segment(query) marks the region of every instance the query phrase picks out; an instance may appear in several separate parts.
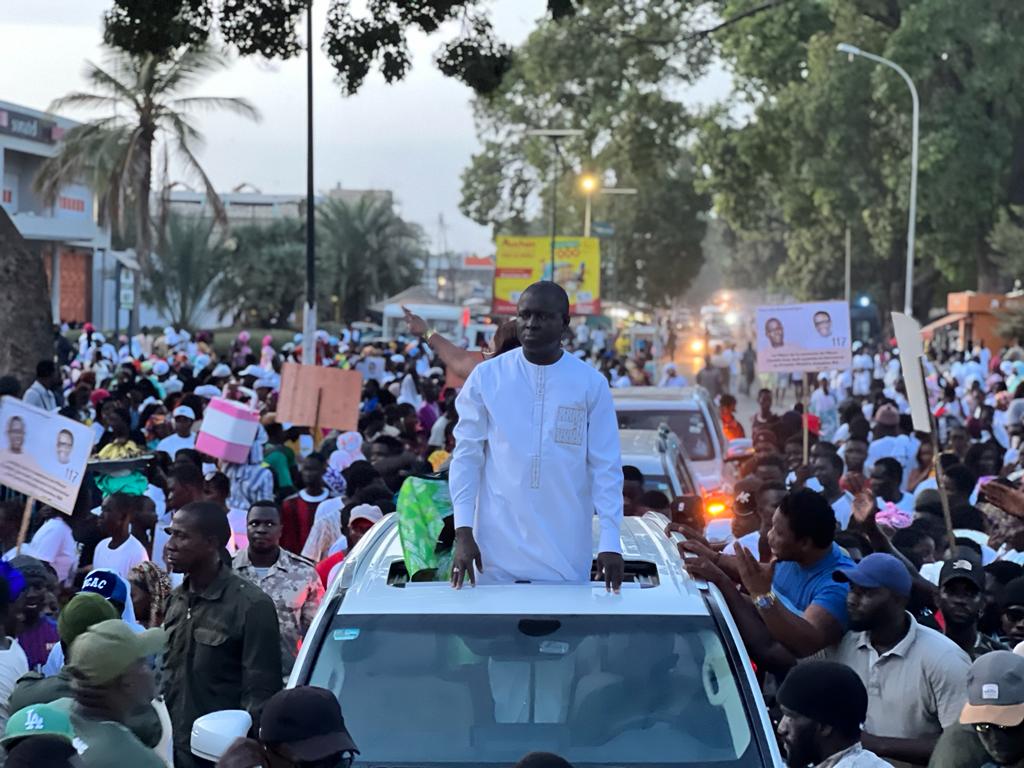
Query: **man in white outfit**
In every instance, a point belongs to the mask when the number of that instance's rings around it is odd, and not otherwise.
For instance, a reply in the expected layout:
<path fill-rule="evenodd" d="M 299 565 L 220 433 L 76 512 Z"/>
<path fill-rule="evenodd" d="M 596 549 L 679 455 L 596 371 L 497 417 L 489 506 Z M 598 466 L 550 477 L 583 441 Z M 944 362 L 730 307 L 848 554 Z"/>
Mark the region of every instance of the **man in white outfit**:
<path fill-rule="evenodd" d="M 607 381 L 593 368 L 561 349 L 561 340 L 569 323 L 569 297 L 558 284 L 543 281 L 526 288 L 518 302 L 517 334 L 522 346 L 474 367 L 456 403 L 459 416 L 449 480 L 456 528 L 452 586 L 461 587 L 467 577 L 474 584 L 478 573 L 482 584 L 518 581 L 589 583 L 592 560 L 592 520 L 596 513 L 600 522 L 598 567 L 609 590 L 619 591 L 624 571 L 619 535 L 623 511 L 621 455 L 615 413 Z"/>

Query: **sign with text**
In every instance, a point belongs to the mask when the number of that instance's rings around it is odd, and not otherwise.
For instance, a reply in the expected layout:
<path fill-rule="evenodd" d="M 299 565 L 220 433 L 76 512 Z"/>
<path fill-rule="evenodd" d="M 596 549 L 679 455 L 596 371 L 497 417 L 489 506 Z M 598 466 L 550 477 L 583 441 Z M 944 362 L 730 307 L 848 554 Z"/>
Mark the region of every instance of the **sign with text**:
<path fill-rule="evenodd" d="M 93 445 L 94 433 L 92 427 L 30 405 L 17 398 L 5 396 L 0 403 L 0 483 L 69 515 L 73 512 L 75 503 Z"/>
<path fill-rule="evenodd" d="M 849 307 L 843 300 L 757 307 L 757 371 L 762 372 L 817 372 L 849 368 L 851 364 L 851 340 Z"/>
<path fill-rule="evenodd" d="M 519 237 L 503 236 L 496 239 L 496 261 L 493 298 L 493 313 L 501 315 L 515 315 L 517 303 L 523 290 L 534 282 L 552 279 L 551 237 Z M 555 243 L 555 279 L 569 294 L 570 313 L 574 315 L 600 315 L 600 243 L 598 238 L 579 238 L 557 237 Z"/>
<path fill-rule="evenodd" d="M 280 423 L 289 422 L 296 425 L 310 427 L 318 426 L 324 429 L 336 429 L 343 432 L 357 430 L 362 391 L 363 376 L 357 371 L 287 363 L 282 367 L 282 383 L 275 419 Z"/>

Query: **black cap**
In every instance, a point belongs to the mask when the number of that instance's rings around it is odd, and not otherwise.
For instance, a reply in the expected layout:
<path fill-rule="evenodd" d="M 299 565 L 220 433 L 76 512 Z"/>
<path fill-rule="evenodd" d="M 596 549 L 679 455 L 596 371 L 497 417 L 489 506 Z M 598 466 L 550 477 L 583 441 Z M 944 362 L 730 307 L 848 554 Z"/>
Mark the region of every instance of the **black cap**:
<path fill-rule="evenodd" d="M 273 695 L 265 704 L 260 719 L 259 740 L 266 744 L 285 747 L 286 756 L 297 761 L 315 761 L 342 752 L 359 752 L 346 727 L 339 702 L 332 692 L 323 688 L 308 686 L 283 690 Z"/>
<path fill-rule="evenodd" d="M 961 553 L 956 558 L 944 561 L 940 572 L 938 584 L 940 588 L 952 580 L 961 579 L 969 581 L 974 584 L 980 591 L 984 591 L 985 585 L 985 576 L 983 567 L 977 559 L 965 556 Z"/>
<path fill-rule="evenodd" d="M 851 731 L 857 730 L 866 718 L 868 699 L 867 691 L 859 676 L 851 668 L 839 663 L 827 661 L 808 661 L 798 665 L 789 672 L 778 691 L 777 700 L 782 707 L 819 723 Z"/>

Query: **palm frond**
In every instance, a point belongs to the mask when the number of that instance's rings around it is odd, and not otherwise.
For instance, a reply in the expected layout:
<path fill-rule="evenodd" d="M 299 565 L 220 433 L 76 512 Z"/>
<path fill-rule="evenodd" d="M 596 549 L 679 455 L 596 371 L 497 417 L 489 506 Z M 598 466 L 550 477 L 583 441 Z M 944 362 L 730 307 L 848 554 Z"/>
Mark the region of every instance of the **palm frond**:
<path fill-rule="evenodd" d="M 244 98 L 226 97 L 198 96 L 200 97 L 185 97 L 172 99 L 167 103 L 167 107 L 176 111 L 201 111 L 224 110 L 257 122 L 262 119 L 260 112 L 253 104 Z"/>

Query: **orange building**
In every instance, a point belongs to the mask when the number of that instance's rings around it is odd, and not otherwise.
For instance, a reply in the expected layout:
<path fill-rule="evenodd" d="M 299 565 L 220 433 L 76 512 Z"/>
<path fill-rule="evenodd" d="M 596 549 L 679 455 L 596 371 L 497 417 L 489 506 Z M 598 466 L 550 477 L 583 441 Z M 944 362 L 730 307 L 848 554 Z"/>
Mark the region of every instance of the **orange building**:
<path fill-rule="evenodd" d="M 1024 294 L 989 294 L 967 291 L 947 294 L 947 315 L 925 326 L 922 330 L 925 341 L 944 349 L 965 350 L 969 341 L 976 347 L 982 342 L 990 349 L 998 349 L 1015 340 L 1002 337 L 999 332 L 999 325 L 1006 310 L 1024 307 Z"/>

